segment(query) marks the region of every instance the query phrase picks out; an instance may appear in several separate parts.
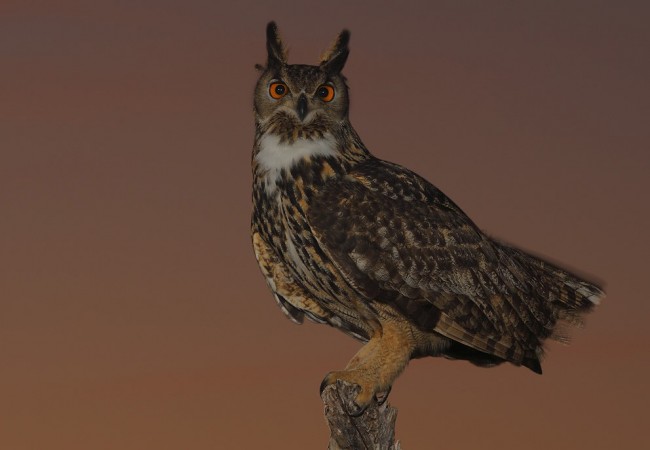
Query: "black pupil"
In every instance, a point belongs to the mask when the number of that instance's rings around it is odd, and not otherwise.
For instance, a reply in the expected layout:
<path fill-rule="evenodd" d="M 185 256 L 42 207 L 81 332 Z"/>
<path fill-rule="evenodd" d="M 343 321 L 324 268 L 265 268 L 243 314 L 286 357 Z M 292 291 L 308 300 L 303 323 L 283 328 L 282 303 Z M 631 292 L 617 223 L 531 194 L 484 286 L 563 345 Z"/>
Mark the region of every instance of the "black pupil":
<path fill-rule="evenodd" d="M 280 84 L 275 87 L 275 93 L 278 95 L 284 95 L 285 91 L 285 86 Z"/>
<path fill-rule="evenodd" d="M 329 90 L 325 87 L 321 87 L 318 92 L 318 94 L 319 96 L 324 98 L 328 96 L 329 92 Z"/>

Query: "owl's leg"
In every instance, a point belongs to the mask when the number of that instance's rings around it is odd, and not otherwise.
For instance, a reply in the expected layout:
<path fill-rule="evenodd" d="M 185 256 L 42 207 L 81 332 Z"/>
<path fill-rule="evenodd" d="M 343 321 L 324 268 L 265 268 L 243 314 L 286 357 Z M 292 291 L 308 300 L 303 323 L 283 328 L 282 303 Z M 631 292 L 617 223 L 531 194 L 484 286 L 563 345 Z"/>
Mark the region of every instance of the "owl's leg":
<path fill-rule="evenodd" d="M 343 399 L 350 415 L 360 415 L 376 397 L 379 402 L 384 402 L 394 381 L 405 368 L 409 361 L 415 347 L 415 342 L 410 326 L 407 322 L 390 320 L 381 323 L 382 327 L 355 355 L 350 361 L 344 370 L 331 372 L 327 375 L 321 384 L 321 393 L 326 386 L 341 380 L 359 386 L 356 397 L 352 399 Z"/>

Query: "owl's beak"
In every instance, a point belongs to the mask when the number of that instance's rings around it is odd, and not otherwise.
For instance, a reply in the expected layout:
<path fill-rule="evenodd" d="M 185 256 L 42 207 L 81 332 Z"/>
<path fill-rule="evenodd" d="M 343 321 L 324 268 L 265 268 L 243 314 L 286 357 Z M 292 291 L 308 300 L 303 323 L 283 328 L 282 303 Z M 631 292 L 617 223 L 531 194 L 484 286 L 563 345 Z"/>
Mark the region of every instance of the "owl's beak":
<path fill-rule="evenodd" d="M 302 122 L 306 116 L 308 112 L 308 106 L 307 99 L 304 93 L 299 96 L 297 104 L 297 109 L 298 117 L 299 117 Z"/>

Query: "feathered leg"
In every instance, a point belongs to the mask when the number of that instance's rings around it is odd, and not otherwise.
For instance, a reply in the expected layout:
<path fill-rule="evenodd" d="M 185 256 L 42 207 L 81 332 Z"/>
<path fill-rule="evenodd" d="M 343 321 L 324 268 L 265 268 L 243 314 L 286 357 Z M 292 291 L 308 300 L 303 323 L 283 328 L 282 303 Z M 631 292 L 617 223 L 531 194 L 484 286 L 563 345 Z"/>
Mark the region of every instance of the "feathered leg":
<path fill-rule="evenodd" d="M 344 370 L 331 372 L 326 376 L 321 384 L 321 393 L 326 386 L 334 383 L 339 379 L 358 386 L 356 397 L 352 399 L 343 399 L 349 414 L 354 416 L 362 413 L 375 398 L 384 401 L 394 381 L 405 368 L 415 349 L 416 343 L 409 324 L 403 321 L 388 320 L 381 322 L 382 327 L 354 356 L 349 362 Z"/>

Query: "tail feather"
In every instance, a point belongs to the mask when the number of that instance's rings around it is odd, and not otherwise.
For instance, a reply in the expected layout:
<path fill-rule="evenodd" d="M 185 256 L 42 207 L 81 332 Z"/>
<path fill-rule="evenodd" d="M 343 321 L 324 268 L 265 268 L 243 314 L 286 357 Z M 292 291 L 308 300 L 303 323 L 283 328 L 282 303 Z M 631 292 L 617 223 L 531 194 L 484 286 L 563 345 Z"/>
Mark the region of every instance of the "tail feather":
<path fill-rule="evenodd" d="M 605 296 L 605 294 L 603 290 L 597 286 L 588 282 L 579 280 L 573 280 L 567 279 L 564 284 L 569 288 L 573 289 L 578 299 L 584 302 L 585 300 L 589 302 L 593 305 L 598 305 Z"/>
<path fill-rule="evenodd" d="M 491 304 L 501 319 L 502 332 L 495 335 L 474 333 L 466 329 L 445 314 L 441 314 L 434 330 L 452 341 L 443 356 L 454 359 L 466 359 L 477 365 L 488 367 L 506 361 L 528 368 L 534 372 L 542 374 L 541 361 L 544 355 L 544 341 L 548 338 L 568 344 L 570 327 L 582 326 L 582 316 L 595 307 L 606 296 L 602 288 L 556 265 L 516 248 L 499 242 L 501 265 L 489 280 L 499 287 L 505 294 L 493 296 Z"/>
<path fill-rule="evenodd" d="M 532 255 L 513 247 L 508 247 L 508 252 L 518 260 L 526 265 L 531 266 L 538 270 L 542 280 L 546 286 L 552 287 L 556 287 L 556 291 L 551 293 L 551 300 L 560 301 L 565 307 L 578 311 L 591 308 L 595 305 L 598 305 L 605 296 L 604 290 L 594 283 L 587 281 L 576 275 L 547 261 Z"/>
<path fill-rule="evenodd" d="M 569 341 L 569 327 L 581 327 L 583 323 L 583 316 L 599 304 L 605 296 L 603 289 L 594 283 L 587 281 L 572 273 L 549 262 L 513 247 L 507 246 L 507 253 L 522 265 L 533 269 L 534 288 L 546 298 L 556 320 L 549 338 L 567 344 Z"/>

